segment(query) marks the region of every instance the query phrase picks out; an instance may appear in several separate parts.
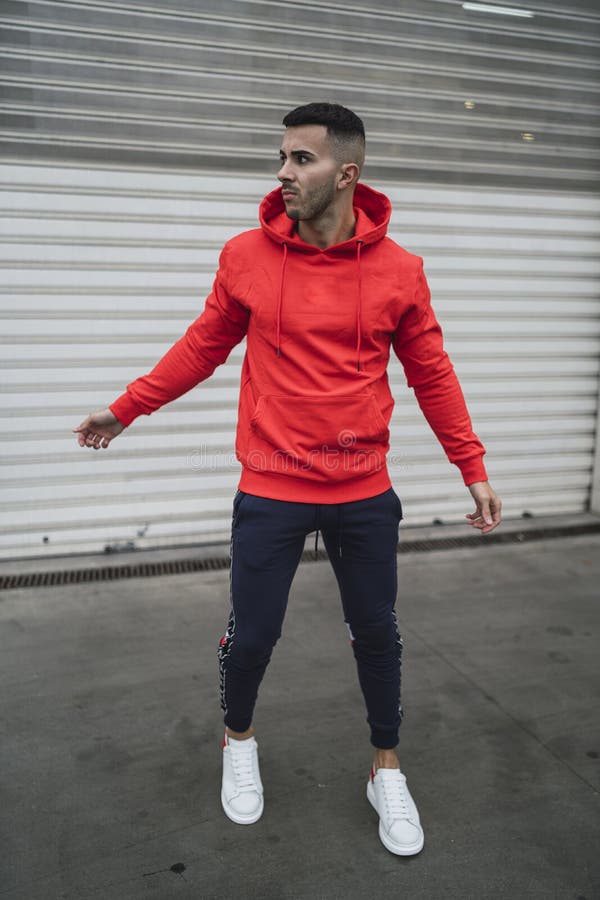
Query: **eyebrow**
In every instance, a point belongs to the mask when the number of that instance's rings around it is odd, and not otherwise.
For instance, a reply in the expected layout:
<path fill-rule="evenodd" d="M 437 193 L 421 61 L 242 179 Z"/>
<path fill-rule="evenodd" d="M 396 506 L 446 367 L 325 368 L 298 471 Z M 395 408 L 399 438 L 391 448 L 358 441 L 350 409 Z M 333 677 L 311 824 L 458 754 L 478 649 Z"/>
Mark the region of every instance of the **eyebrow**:
<path fill-rule="evenodd" d="M 315 158 L 315 154 L 310 151 L 306 150 L 300 150 L 291 151 L 290 155 L 293 157 L 301 156 L 305 156 Z M 286 156 L 285 152 L 281 148 L 278 155 L 282 156 Z"/>

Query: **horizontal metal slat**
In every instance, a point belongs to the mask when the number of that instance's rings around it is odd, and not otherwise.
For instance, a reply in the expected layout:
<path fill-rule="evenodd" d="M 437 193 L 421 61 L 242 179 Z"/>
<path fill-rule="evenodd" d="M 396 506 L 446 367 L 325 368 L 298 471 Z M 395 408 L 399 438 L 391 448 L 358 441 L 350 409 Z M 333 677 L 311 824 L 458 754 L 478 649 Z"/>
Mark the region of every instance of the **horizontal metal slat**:
<path fill-rule="evenodd" d="M 135 71 L 144 73 L 147 83 L 160 72 L 160 85 L 163 90 L 171 81 L 178 94 L 188 86 L 203 84 L 205 90 L 225 92 L 228 96 L 232 86 L 239 90 L 240 85 L 246 83 L 251 94 L 272 77 L 259 71 L 243 71 L 239 57 L 236 65 L 229 70 L 221 67 L 216 71 L 196 65 L 189 69 L 178 63 L 167 68 L 159 63 L 152 65 L 136 62 Z M 531 87 L 526 91 L 522 86 L 519 95 L 506 94 L 503 90 L 503 82 L 497 82 L 490 97 L 490 85 L 471 83 L 470 94 L 476 98 L 480 89 L 494 103 L 506 104 L 506 110 L 515 104 L 530 107 L 534 102 L 548 105 L 547 92 L 540 88 Z M 110 63 L 105 54 L 95 60 L 90 56 L 78 59 L 78 75 L 82 78 L 90 77 L 95 70 L 100 83 L 106 80 L 107 76 L 115 83 L 126 84 L 134 69 L 115 60 Z M 343 91 L 350 92 L 357 97 L 362 96 L 396 97 L 404 92 L 402 86 L 385 86 L 380 82 L 366 82 L 364 78 L 355 81 L 347 75 L 336 84 Z M 298 73 L 287 75 L 279 65 L 278 79 L 283 91 L 287 91 L 287 83 L 295 85 L 292 99 L 298 96 L 298 89 L 320 84 L 319 74 L 304 75 L 299 80 Z M 64 48 L 61 56 L 59 49 L 54 52 L 28 51 L 28 55 L 36 60 L 36 67 L 40 73 L 44 70 L 50 75 L 54 64 L 58 72 L 64 70 L 61 61 L 64 57 Z M 424 98 L 437 91 L 437 95 L 456 99 L 456 89 L 453 93 L 447 78 L 448 89 L 440 91 L 437 77 L 429 78 L 420 72 L 419 93 Z M 553 90 L 553 108 L 570 111 L 576 108 L 582 111 L 586 105 L 579 97 L 577 101 L 566 93 L 562 98 L 558 91 Z M 17 50 L 4 50 L 8 71 L 17 71 L 19 63 Z M 336 89 L 335 77 L 329 74 L 332 91 Z M 594 115 L 594 105 L 591 101 L 587 104 L 590 114 Z M 371 101 L 367 101 L 364 108 L 367 114 Z M 355 107 L 361 112 L 360 103 L 354 103 Z M 112 66 L 112 72 L 106 68 L 108 63 Z"/>
<path fill-rule="evenodd" d="M 85 131 L 88 141 L 95 139 L 107 144 L 114 136 L 122 136 L 128 128 L 136 132 L 136 140 L 153 140 L 157 146 L 165 149 L 186 147 L 190 141 L 196 141 L 199 147 L 208 145 L 227 146 L 234 127 L 236 139 L 245 145 L 245 151 L 262 149 L 266 160 L 271 153 L 274 172 L 277 168 L 276 150 L 281 129 L 280 121 L 269 127 L 242 120 L 233 125 L 225 119 L 210 119 L 198 114 L 176 115 L 172 103 L 167 104 L 171 114 L 159 116 L 155 99 L 146 103 L 147 112 L 139 99 L 134 113 L 107 98 L 105 107 L 94 103 L 81 107 L 70 104 L 50 109 L 46 105 L 14 101 L 1 103 L 7 135 L 10 129 L 21 130 L 34 120 L 36 134 L 41 140 L 61 133 L 70 139 L 78 139 L 68 133 Z M 429 147 L 435 148 L 442 163 L 444 154 L 462 148 L 464 160 L 475 159 L 483 153 L 498 153 L 522 155 L 524 163 L 534 160 L 536 165 L 554 164 L 556 156 L 568 152 L 570 160 L 594 161 L 599 145 L 598 133 L 588 135 L 565 128 L 561 131 L 540 126 L 536 129 L 535 146 L 522 142 L 523 126 L 518 121 L 502 124 L 492 121 L 488 123 L 461 115 L 453 119 L 404 118 L 396 123 L 392 117 L 386 117 L 386 131 L 379 131 L 371 122 L 369 130 L 370 159 L 380 159 L 401 147 L 408 156 L 414 155 L 414 148 L 419 147 L 429 153 Z"/>
<path fill-rule="evenodd" d="M 120 381 L 83 383 L 75 376 L 72 381 L 58 384 L 42 382 L 25 385 L 14 385 L 3 380 L 2 391 L 0 395 L 3 408 L 11 410 L 15 417 L 34 415 L 54 415 L 62 411 L 81 408 L 97 401 L 99 396 L 115 397 L 125 389 L 125 378 Z M 557 374 L 514 377 L 514 372 L 500 380 L 486 373 L 487 378 L 481 378 L 477 372 L 466 373 L 461 366 L 460 378 L 463 388 L 471 397 L 532 398 L 545 396 L 596 395 L 598 384 L 598 366 L 587 375 Z M 191 410 L 201 407 L 236 404 L 239 392 L 239 372 L 231 372 L 226 378 L 226 370 L 222 370 L 223 377 L 210 379 L 210 400 L 201 394 L 188 394 L 186 399 L 181 399 L 178 408 Z M 402 387 L 399 373 L 397 378 L 389 379 L 392 390 Z"/>
<path fill-rule="evenodd" d="M 7 241 L 18 242 L 28 237 L 36 242 L 49 243 L 70 240 L 77 242 L 118 240 L 122 245 L 139 243 L 147 240 L 167 244 L 176 241 L 188 242 L 193 239 L 215 239 L 216 234 L 222 242 L 233 233 L 258 227 L 257 204 L 248 204 L 248 214 L 245 218 L 237 214 L 232 205 L 216 200 L 214 216 L 204 203 L 203 215 L 179 216 L 132 212 L 132 203 L 125 214 L 91 213 L 87 204 L 85 212 L 70 212 L 50 206 L 48 210 L 38 208 L 27 211 L 0 205 L 0 232 Z M 401 244 L 409 236 L 413 241 L 436 235 L 440 245 L 454 235 L 478 241 L 484 228 L 486 237 L 512 239 L 515 245 L 551 245 L 566 241 L 577 247 L 580 240 L 597 242 L 600 238 L 600 225 L 595 219 L 588 223 L 583 217 L 557 220 L 544 216 L 507 214 L 505 222 L 498 222 L 498 213 L 494 217 L 473 211 L 452 217 L 449 210 L 432 211 L 405 206 L 393 208 L 390 224 L 390 234 L 396 235 Z M 53 221 L 52 238 L 45 231 L 47 221 Z M 135 237 L 130 236 L 135 225 Z"/>
<path fill-rule="evenodd" d="M 79 391 L 117 392 L 149 367 L 149 360 L 139 361 L 134 360 L 125 366 L 118 361 L 102 366 L 92 366 L 85 358 L 70 360 L 72 364 L 34 359 L 24 368 L 17 368 L 7 360 L 4 368 L 0 367 L 0 391 L 17 395 L 35 391 L 54 392 L 69 391 L 79 397 Z M 516 354 L 510 364 L 510 377 L 504 359 L 491 358 L 480 360 L 471 357 L 454 366 L 459 369 L 459 377 L 467 385 L 481 384 L 483 390 L 498 383 L 498 377 L 503 376 L 499 383 L 527 385 L 530 381 L 535 386 L 548 380 L 552 384 L 556 381 L 588 384 L 599 375 L 600 362 L 592 356 L 587 357 L 555 355 L 542 359 L 523 359 Z M 239 386 L 240 369 L 236 362 L 217 368 L 211 377 L 210 384 L 228 387 Z M 394 363 L 388 375 L 392 389 L 404 385 L 403 375 Z"/>
<path fill-rule="evenodd" d="M 50 471 L 45 479 L 37 478 L 31 483 L 8 484 L 2 479 L 3 502 L 7 514 L 12 510 L 40 509 L 86 502 L 99 509 L 106 504 L 118 501 L 128 505 L 131 498 L 154 500 L 170 496 L 174 500 L 206 489 L 208 483 L 215 489 L 221 483 L 229 485 L 231 475 L 237 475 L 240 468 L 231 450 L 227 453 L 213 452 L 199 448 L 180 460 L 180 465 L 168 465 L 165 460 L 161 466 L 151 466 L 147 460 L 141 460 L 140 468 L 125 470 L 116 464 L 103 467 L 104 471 L 95 473 L 75 472 L 58 476 Z M 562 452 L 553 453 L 547 450 L 537 459 L 518 455 L 518 447 L 508 456 L 494 456 L 494 471 L 498 478 L 509 476 L 516 478 L 532 477 L 539 478 L 565 477 L 565 472 L 577 484 L 586 483 L 590 457 L 587 448 L 578 452 L 571 447 L 567 460 Z M 439 479 L 439 454 L 419 453 L 417 447 L 400 443 L 390 452 L 390 470 L 397 471 L 418 466 L 421 478 L 428 481 Z M 91 452 L 81 448 L 81 455 Z"/>
<path fill-rule="evenodd" d="M 88 509 L 94 509 L 94 526 L 129 523 L 140 530 L 147 524 L 163 524 L 188 519 L 205 520 L 214 514 L 216 488 L 227 493 L 229 499 L 221 502 L 221 509 L 228 508 L 239 476 L 237 472 L 216 473 L 212 471 L 206 475 L 197 473 L 194 482 L 176 481 L 174 490 L 166 478 L 162 477 L 149 494 L 138 493 L 143 484 L 132 485 L 132 491 L 125 490 L 126 504 L 121 500 L 119 493 L 84 491 L 82 487 L 74 484 L 71 491 L 57 489 L 58 501 L 52 495 L 33 504 L 20 501 L 8 502 L 0 513 L 0 534 L 9 536 L 15 532 L 43 531 L 50 529 L 70 528 L 79 523 L 83 527 L 89 523 Z M 422 502 L 424 507 L 429 503 L 460 496 L 464 489 L 457 468 L 451 478 L 435 479 L 436 464 L 420 465 L 416 458 L 403 458 L 399 466 L 390 465 L 392 480 L 403 481 L 403 499 Z M 585 490 L 590 473 L 569 468 L 564 463 L 555 469 L 528 471 L 510 475 L 511 490 L 516 493 L 520 490 L 531 492 L 550 490 L 559 494 L 564 491 Z M 502 484 L 502 472 L 497 472 L 497 481 Z"/>
<path fill-rule="evenodd" d="M 26 221 L 6 216 L 0 232 L 5 237 L 0 262 L 30 258 L 35 261 L 51 258 L 57 262 L 75 252 L 84 260 L 122 256 L 124 249 L 131 250 L 127 258 L 144 260 L 152 254 L 168 263 L 181 257 L 185 263 L 192 252 L 196 256 L 202 248 L 216 250 L 241 231 L 256 227 L 256 221 L 200 224 L 194 227 L 169 225 L 141 226 L 136 223 L 136 238 L 131 237 L 131 222 L 106 225 L 76 223 L 82 226 L 77 234 L 74 222 L 66 227 L 59 222 L 52 237 L 42 233 L 40 220 L 32 218 Z M 418 246 L 421 254 L 441 258 L 457 250 L 462 250 L 466 256 L 487 253 L 491 255 L 536 257 L 550 255 L 564 258 L 594 256 L 600 252 L 600 236 L 582 236 L 516 235 L 509 230 L 496 234 L 454 229 L 418 230 L 406 226 L 401 232 L 392 226 L 389 235 L 401 245 Z"/>
<path fill-rule="evenodd" d="M 549 33 L 553 36 L 568 35 L 572 29 L 579 35 L 582 22 L 590 36 L 598 34 L 600 20 L 595 0 L 575 0 L 566 7 L 557 7 L 555 0 L 536 0 L 537 21 L 525 19 L 482 20 L 480 14 L 465 11 L 450 0 L 405 0 L 401 6 L 394 0 L 339 2 L 324 0 L 316 6 L 313 0 L 236 0 L 229 5 L 230 14 L 270 20 L 275 12 L 279 12 L 289 20 L 295 15 L 302 14 L 311 22 L 315 22 L 315 13 L 326 16 L 328 21 L 336 21 L 339 16 L 355 16 L 360 24 L 361 19 L 382 18 L 386 23 L 396 19 L 404 29 L 411 24 L 419 25 L 464 28 L 498 34 L 520 34 L 525 36 Z M 201 12 L 195 0 L 179 0 L 170 6 L 166 14 L 196 16 L 218 13 L 223 9 L 219 0 L 205 0 Z M 126 7 L 130 10 L 165 13 L 165 8 L 148 0 L 127 0 Z M 84 9 L 91 4 L 109 10 L 120 10 L 124 5 L 116 0 L 89 0 L 79 6 Z"/>
<path fill-rule="evenodd" d="M 286 27 L 291 34 L 335 32 L 337 26 L 343 37 L 346 33 L 378 37 L 384 32 L 414 40 L 423 40 L 423 24 L 427 27 L 427 42 L 451 45 L 468 33 L 471 46 L 490 41 L 501 48 L 506 40 L 527 47 L 528 43 L 545 47 L 547 42 L 555 42 L 554 51 L 582 39 L 583 46 L 598 43 L 598 22 L 597 7 L 591 15 L 579 16 L 572 10 L 552 9 L 544 10 L 538 5 L 534 22 L 527 19 L 491 19 L 449 4 L 444 5 L 421 2 L 411 10 L 406 2 L 400 7 L 396 4 L 322 3 L 257 1 L 229 2 L 225 17 L 222 4 L 204 3 L 200 9 L 196 3 L 179 2 L 168 7 L 134 0 L 125 3 L 97 2 L 41 2 L 34 0 L 28 6 L 41 19 L 45 18 L 53 23 L 82 19 L 80 13 L 86 11 L 86 21 L 97 29 L 104 23 L 124 21 L 135 29 L 146 24 L 166 35 L 183 25 L 185 31 L 204 30 L 211 21 L 241 29 L 274 28 L 273 21 L 276 14 L 282 15 L 287 8 L 294 11 L 286 16 Z M 13 1 L 6 3 L 5 11 L 17 17 L 25 4 Z"/>
<path fill-rule="evenodd" d="M 296 58 L 306 53 L 340 59 L 353 56 L 358 60 L 389 58 L 400 55 L 414 65 L 425 56 L 449 67 L 462 65 L 471 58 L 475 67 L 482 69 L 510 60 L 510 70 L 544 72 L 544 60 L 547 69 L 567 66 L 581 77 L 587 66 L 593 69 L 593 43 L 583 38 L 575 48 L 566 39 L 554 43 L 538 33 L 531 36 L 492 34 L 484 28 L 464 38 L 469 26 L 442 35 L 432 30 L 423 38 L 418 25 L 413 35 L 405 22 L 396 31 L 394 19 L 386 16 L 384 30 L 366 28 L 364 19 L 358 28 L 346 27 L 347 18 L 340 17 L 334 26 L 316 24 L 313 17 L 311 23 L 303 26 L 295 19 L 290 20 L 284 29 L 271 21 L 224 15 L 212 16 L 201 13 L 187 22 L 185 15 L 131 13 L 125 5 L 117 18 L 98 7 L 87 5 L 85 21 L 73 13 L 72 5 L 53 4 L 52 8 L 32 3 L 26 17 L 3 16 L 2 23 L 7 31 L 25 29 L 49 46 L 56 33 L 66 45 L 82 46 L 86 38 L 91 37 L 97 42 L 135 42 L 146 46 L 148 53 L 154 42 L 159 42 L 165 53 L 175 55 L 174 48 L 184 55 L 188 47 L 218 47 L 222 52 L 234 47 L 237 51 L 254 50 L 258 55 L 267 44 Z"/>
<path fill-rule="evenodd" d="M 134 331 L 138 338 L 159 336 L 169 343 L 174 342 L 185 333 L 189 320 L 182 317 L 180 322 L 174 317 L 166 319 L 142 318 L 132 322 L 125 318 L 113 317 L 81 320 L 44 317 L 42 313 L 39 317 L 22 318 L 13 316 L 3 321 L 2 329 L 4 341 L 14 337 L 22 339 L 33 335 L 51 339 L 54 335 L 63 340 L 72 337 L 88 337 L 91 333 L 98 338 L 115 339 L 119 337 L 128 338 Z M 490 334 L 522 340 L 537 337 L 543 340 L 554 336 L 566 340 L 575 337 L 589 338 L 600 335 L 600 316 L 558 320 L 529 318 L 524 316 L 520 318 L 494 318 L 492 314 L 473 320 L 466 318 L 455 319 L 446 316 L 443 322 L 446 339 L 450 341 L 455 338 L 466 341 L 480 335 L 484 337 Z M 484 312 L 482 304 L 480 313 Z"/>
<path fill-rule="evenodd" d="M 268 121 L 280 129 L 282 116 L 298 97 L 297 92 L 286 105 L 285 99 L 268 99 L 259 91 L 253 91 L 251 75 L 241 79 L 226 92 L 202 90 L 202 78 L 210 78 L 210 73 L 200 74 L 197 86 L 165 87 L 165 80 L 152 81 L 152 72 L 148 73 L 147 82 L 123 86 L 128 72 L 108 89 L 100 67 L 96 78 L 86 81 L 79 66 L 76 80 L 72 79 L 70 70 L 54 71 L 60 64 L 51 60 L 39 60 L 36 67 L 39 71 L 38 78 L 31 78 L 30 70 L 18 56 L 14 58 L 0 47 L 0 54 L 5 56 L 5 96 L 10 100 L 34 86 L 38 95 L 46 96 L 47 106 L 51 105 L 53 92 L 60 91 L 67 97 L 80 97 L 89 109 L 95 96 L 102 97 L 110 93 L 117 110 L 128 103 L 149 104 L 160 114 L 161 105 L 165 104 L 172 114 L 187 111 L 199 118 L 197 110 L 205 109 L 207 114 L 216 109 L 230 121 Z M 403 123 L 405 131 L 412 119 L 423 124 L 436 122 L 441 135 L 441 127 L 460 122 L 467 128 L 483 128 L 493 125 L 522 131 L 524 114 L 529 131 L 546 135 L 597 135 L 595 105 L 578 102 L 559 102 L 548 96 L 526 101 L 517 96 L 505 99 L 496 95 L 486 96 L 484 108 L 467 110 L 457 95 L 431 85 L 427 93 L 419 89 L 418 84 L 402 84 L 395 87 L 394 103 L 401 101 L 401 106 L 379 105 L 386 100 L 386 87 L 374 85 L 364 90 L 354 85 L 355 104 L 363 114 L 369 130 L 388 132 L 391 122 Z M 245 83 L 248 90 L 244 93 L 239 92 Z"/>
<path fill-rule="evenodd" d="M 20 479 L 27 479 L 32 489 L 39 483 L 48 483 L 69 485 L 83 479 L 95 478 L 99 481 L 119 476 L 132 478 L 161 477 L 161 473 L 188 467 L 194 471 L 204 471 L 211 467 L 211 471 L 238 471 L 233 449 L 233 435 L 229 433 L 215 436 L 215 443 L 210 442 L 213 435 L 202 435 L 202 441 L 185 445 L 180 441 L 177 447 L 172 443 L 161 451 L 154 441 L 150 449 L 139 442 L 130 434 L 122 443 L 113 443 L 105 459 L 93 451 L 69 452 L 68 459 L 55 459 L 41 453 L 6 457 L 0 459 L 0 486 L 9 485 Z M 527 434 L 527 453 L 522 453 L 524 435 L 490 434 L 487 428 L 484 437 L 489 459 L 493 460 L 493 470 L 503 476 L 535 466 L 538 454 L 561 455 L 563 461 L 586 460 L 588 465 L 594 448 L 593 422 L 592 427 L 581 431 Z M 430 444 L 424 444 L 423 436 L 406 434 L 404 430 L 399 430 L 392 439 L 392 454 L 395 459 L 403 455 L 407 459 L 419 458 L 424 463 L 434 459 Z M 138 450 L 125 451 L 121 448 L 138 443 Z M 48 474 L 40 475 L 42 464 Z M 435 460 L 440 459 L 436 447 Z"/>
<path fill-rule="evenodd" d="M 139 86 L 135 89 L 120 86 L 111 91 L 99 84 L 70 81 L 66 71 L 63 78 L 46 78 L 43 84 L 36 83 L 28 74 L 4 78 L 4 109 L 20 115 L 43 114 L 75 118 L 119 121 L 123 128 L 155 118 L 166 125 L 200 126 L 204 129 L 235 128 L 236 134 L 262 132 L 276 137 L 282 131 L 283 103 L 256 97 L 214 97 L 200 90 L 183 93 Z M 484 109 L 466 109 L 464 104 L 435 102 L 431 96 L 424 102 L 407 94 L 401 107 L 392 109 L 368 104 L 369 147 L 375 146 L 405 134 L 420 135 L 426 140 L 431 138 L 496 142 L 518 139 L 525 128 L 521 109 L 495 102 L 493 108 L 486 102 Z M 527 127 L 537 138 L 555 147 L 566 146 L 575 153 L 580 148 L 597 148 L 600 129 L 596 119 L 572 107 L 553 120 L 539 108 L 530 105 L 526 115 Z M 32 103 L 32 85 L 35 85 L 36 104 Z"/>
<path fill-rule="evenodd" d="M 174 214 L 190 212 L 198 216 L 202 208 L 198 201 L 223 202 L 229 212 L 232 203 L 244 198 L 244 216 L 249 210 L 256 214 L 258 202 L 275 184 L 274 178 L 254 175 L 203 175 L 192 172 L 180 173 L 131 170 L 109 167 L 111 183 L 107 183 L 107 170 L 73 166 L 14 163 L 0 162 L 0 180 L 9 187 L 0 195 L 4 199 L 14 189 L 14 204 L 23 209 L 39 195 L 61 193 L 61 211 L 74 195 L 84 196 L 88 205 L 96 197 L 105 197 L 107 214 L 120 209 L 110 205 L 126 198 L 122 211 L 143 211 L 139 207 L 147 202 L 151 210 L 162 211 L 157 202 L 164 200 L 172 204 L 170 211 Z M 481 212 L 490 220 L 497 215 L 509 214 L 531 221 L 531 216 L 543 216 L 549 221 L 566 217 L 587 220 L 597 228 L 600 214 L 600 196 L 519 190 L 496 191 L 474 186 L 469 192 L 448 186 L 398 184 L 380 178 L 373 186 L 387 194 L 395 207 L 444 213 Z M 48 210 L 56 209 L 56 200 L 50 196 Z M 103 210 L 93 207 L 94 215 Z M 92 208 L 83 204 L 81 210 Z M 135 197 L 135 207 L 130 201 Z"/>

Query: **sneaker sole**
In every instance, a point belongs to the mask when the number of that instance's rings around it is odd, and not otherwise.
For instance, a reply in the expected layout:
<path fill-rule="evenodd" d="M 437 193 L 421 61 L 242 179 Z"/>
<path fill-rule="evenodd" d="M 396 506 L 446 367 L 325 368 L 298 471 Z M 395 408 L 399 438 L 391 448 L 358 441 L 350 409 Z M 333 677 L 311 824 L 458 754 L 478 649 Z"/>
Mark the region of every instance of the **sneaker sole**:
<path fill-rule="evenodd" d="M 261 803 L 257 812 L 244 816 L 233 811 L 229 806 L 223 792 L 221 794 L 221 801 L 224 812 L 229 819 L 236 824 L 247 825 L 253 824 L 261 818 L 264 810 L 264 802 L 261 797 Z"/>
<path fill-rule="evenodd" d="M 424 836 L 422 831 L 419 840 L 412 845 L 400 845 L 391 840 L 391 839 L 383 827 L 383 824 L 380 817 L 379 828 L 379 836 L 382 843 L 387 850 L 395 855 L 408 856 L 415 855 L 423 849 L 424 843 Z M 367 786 L 367 798 L 379 817 L 379 814 L 376 803 L 374 789 L 370 780 Z"/>

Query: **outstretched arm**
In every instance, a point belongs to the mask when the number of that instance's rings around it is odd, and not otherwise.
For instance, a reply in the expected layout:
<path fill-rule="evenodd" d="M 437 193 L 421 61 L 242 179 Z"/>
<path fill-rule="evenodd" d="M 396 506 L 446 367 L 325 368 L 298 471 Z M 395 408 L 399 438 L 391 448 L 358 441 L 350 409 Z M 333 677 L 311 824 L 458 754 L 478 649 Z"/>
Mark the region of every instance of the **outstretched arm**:
<path fill-rule="evenodd" d="M 128 385 L 126 391 L 105 409 L 91 413 L 75 430 L 81 447 L 107 448 L 112 440 L 139 415 L 151 413 L 182 395 L 210 376 L 217 366 L 226 360 L 233 347 L 243 339 L 248 329 L 249 310 L 231 295 L 227 287 L 227 265 L 228 251 L 227 244 L 220 256 L 220 266 L 203 313 L 188 328 L 183 336 L 172 346 L 151 371 Z"/>

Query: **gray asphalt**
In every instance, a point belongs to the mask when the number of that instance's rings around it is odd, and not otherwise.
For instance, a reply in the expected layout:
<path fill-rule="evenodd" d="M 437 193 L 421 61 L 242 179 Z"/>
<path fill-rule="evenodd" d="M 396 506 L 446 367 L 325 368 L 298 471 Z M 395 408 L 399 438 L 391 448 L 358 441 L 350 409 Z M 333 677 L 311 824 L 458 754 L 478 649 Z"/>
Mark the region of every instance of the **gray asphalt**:
<path fill-rule="evenodd" d="M 378 841 L 376 816 L 364 796 L 371 755 L 362 703 L 333 576 L 327 561 L 302 563 L 294 583 L 285 630 L 263 684 L 255 721 L 265 787 L 266 813 L 256 826 L 236 826 L 224 817 L 219 803 L 221 722 L 217 699 L 216 645 L 227 619 L 228 571 L 7 591 L 0 593 L 1 723 L 0 775 L 2 843 L 0 889 L 2 900 L 115 900 L 239 897 L 266 900 L 330 900 L 364 898 L 597 900 L 600 896 L 599 829 L 600 748 L 599 702 L 600 534 L 400 555 L 399 622 L 404 639 L 402 765 L 421 813 L 426 839 L 424 852 L 410 860 L 392 856 Z M 60 568 L 81 564 L 76 560 L 61 560 Z"/>

